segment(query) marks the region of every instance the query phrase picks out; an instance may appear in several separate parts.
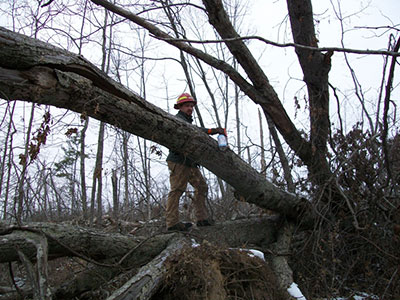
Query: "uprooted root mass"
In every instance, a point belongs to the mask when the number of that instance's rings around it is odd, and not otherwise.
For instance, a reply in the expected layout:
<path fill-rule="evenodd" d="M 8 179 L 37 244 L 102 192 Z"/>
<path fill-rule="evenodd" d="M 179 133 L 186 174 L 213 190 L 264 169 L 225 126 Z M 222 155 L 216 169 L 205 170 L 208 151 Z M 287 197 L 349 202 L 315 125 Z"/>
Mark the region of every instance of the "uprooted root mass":
<path fill-rule="evenodd" d="M 161 289 L 152 299 L 175 299 L 207 299 L 211 300 L 230 299 L 254 299 L 267 300 L 272 299 L 276 300 L 289 298 L 284 291 L 278 289 L 278 285 L 275 276 L 266 262 L 259 258 L 255 257 L 251 257 L 245 252 L 233 249 L 224 249 L 218 248 L 207 243 L 203 243 L 200 247 L 189 247 L 185 249 L 180 253 L 169 258 L 166 262 L 168 270 Z"/>

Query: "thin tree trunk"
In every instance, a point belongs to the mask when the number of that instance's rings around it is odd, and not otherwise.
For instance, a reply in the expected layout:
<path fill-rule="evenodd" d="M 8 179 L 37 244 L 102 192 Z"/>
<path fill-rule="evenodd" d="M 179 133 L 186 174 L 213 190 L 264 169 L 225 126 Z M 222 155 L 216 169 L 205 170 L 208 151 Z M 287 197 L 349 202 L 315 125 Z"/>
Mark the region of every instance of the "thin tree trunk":
<path fill-rule="evenodd" d="M 151 202 L 151 161 L 148 157 L 148 153 L 147 142 L 145 138 L 143 141 L 143 151 L 140 145 L 140 141 L 138 138 L 138 143 L 140 152 L 142 167 L 144 178 L 144 190 L 145 188 L 144 202 L 146 205 L 146 217 L 147 221 L 151 221 L 151 212 L 152 214 L 151 207 L 152 207 Z M 145 55 L 145 36 L 141 37 L 139 34 L 140 47 L 141 45 L 140 72 L 141 76 L 140 83 L 141 83 L 140 88 L 140 93 L 144 99 L 146 96 L 146 87 L 145 64 L 146 60 Z"/>
<path fill-rule="evenodd" d="M 144 178 L 144 189 L 145 191 L 143 200 L 146 205 L 147 209 L 146 210 L 146 218 L 148 221 L 151 220 L 151 196 L 150 175 L 150 161 L 147 156 L 147 143 L 145 139 L 143 139 L 143 149 L 141 146 L 139 138 L 138 139 L 138 146 L 140 154 L 141 162 L 142 166 L 142 170 Z"/>
<path fill-rule="evenodd" d="M 147 151 L 146 152 L 145 159 L 145 163 L 147 159 L 146 174 L 146 197 L 148 213 L 147 218 L 150 221 L 152 218 L 152 210 L 151 191 L 151 161 L 147 156 Z"/>
<path fill-rule="evenodd" d="M 93 224 L 93 218 L 94 214 L 93 207 L 95 200 L 94 200 L 96 193 L 96 186 L 97 188 L 97 195 L 96 199 L 97 211 L 96 215 L 97 217 L 97 222 L 101 222 L 102 212 L 102 165 L 103 161 L 104 139 L 104 134 L 105 126 L 104 122 L 100 122 L 99 132 L 98 137 L 98 145 L 96 157 L 95 168 L 93 178 L 92 197 L 91 201 L 92 205 L 92 215 L 90 223 Z M 109 12 L 106 10 L 105 12 L 103 29 L 102 52 L 103 52 L 101 68 L 103 72 L 107 73 L 109 68 L 110 56 L 111 51 L 107 51 L 106 47 L 107 41 L 107 32 L 108 18 Z M 110 35 L 109 40 L 111 44 L 111 40 L 112 26 L 110 26 Z"/>
<path fill-rule="evenodd" d="M 295 191 L 295 187 L 291 173 L 291 172 L 287 158 L 285 154 L 276 129 L 272 121 L 269 117 L 267 113 L 266 115 L 267 121 L 268 122 L 269 130 L 277 150 L 282 167 L 285 180 L 287 184 L 287 188 L 289 192 L 294 193 Z"/>
<path fill-rule="evenodd" d="M 0 170 L 0 198 L 3 193 L 3 184 L 4 176 L 6 173 L 8 174 L 7 180 L 7 184 L 4 186 L 8 187 L 11 166 L 10 163 L 7 164 L 7 173 L 5 169 L 6 165 L 6 158 L 10 161 L 12 154 L 12 137 L 13 133 L 11 131 L 13 124 L 13 120 L 16 102 L 14 102 L 11 109 L 10 113 L 9 122 L 5 139 L 3 144 L 4 146 Z M 8 188 L 7 188 L 4 199 L 3 214 L 2 213 L 4 221 L 7 217 L 8 195 Z M 6 111 L 9 111 L 10 103 L 9 101 L 8 103 Z M 8 149 L 10 149 L 10 154 L 7 153 Z M 14 132 L 15 134 L 15 127 Z"/>
<path fill-rule="evenodd" d="M 101 222 L 102 212 L 102 167 L 103 163 L 104 145 L 104 140 L 105 124 L 104 122 L 100 122 L 100 126 L 98 138 L 98 145 L 96 159 L 96 170 L 95 168 L 97 183 L 98 181 L 97 188 L 97 195 L 96 199 L 97 213 L 97 222 Z"/>
<path fill-rule="evenodd" d="M 118 220 L 119 218 L 119 208 L 118 189 L 118 180 L 117 173 L 115 169 L 113 169 L 112 172 L 112 178 L 111 176 L 112 182 L 113 200 L 113 216 L 115 220 Z"/>
<path fill-rule="evenodd" d="M 123 203 L 123 207 L 122 211 L 129 211 L 129 181 L 130 177 L 129 170 L 129 165 L 128 163 L 129 161 L 128 144 L 130 136 L 128 132 L 117 130 L 117 133 L 121 135 L 122 137 L 122 162 L 123 168 L 122 175 L 124 179 L 124 186 Z M 117 61 L 118 63 L 116 66 L 116 75 L 118 79 L 118 82 L 121 83 L 120 73 L 119 72 L 119 61 Z M 134 176 L 132 176 L 132 180 L 134 180 Z"/>
<path fill-rule="evenodd" d="M 80 140 L 80 158 L 79 156 L 80 164 L 80 172 L 81 192 L 82 210 L 84 219 L 88 219 L 88 200 L 87 195 L 86 178 L 86 174 L 85 157 L 86 159 L 85 150 L 85 141 L 86 133 L 89 123 L 89 117 L 83 115 L 84 121 L 84 125 L 81 131 Z M 84 39 L 83 38 L 84 34 L 84 30 L 86 18 L 87 8 L 88 1 L 86 0 L 84 6 L 81 26 L 80 31 L 80 36 L 78 49 L 80 56 L 82 52 Z"/>
<path fill-rule="evenodd" d="M 43 187 L 43 201 L 40 201 L 41 192 L 40 194 L 39 192 L 39 205 L 42 209 L 42 213 L 46 218 L 47 221 L 47 216 L 49 211 L 48 208 L 48 203 L 49 199 L 48 192 L 47 175 L 48 176 L 46 173 L 46 165 L 44 162 L 41 172 L 41 177 L 42 185 L 41 190 Z"/>
<path fill-rule="evenodd" d="M 97 173 L 97 168 L 96 165 L 93 173 L 92 184 L 91 196 L 90 207 L 90 211 L 89 222 L 90 226 L 93 226 L 93 224 L 95 216 L 95 200 L 96 194 L 97 178 L 96 178 L 98 171 Z"/>
<path fill-rule="evenodd" d="M 28 154 L 29 148 L 30 138 L 32 127 L 35 109 L 35 105 L 36 104 L 32 103 L 31 108 L 30 119 L 28 125 L 28 129 L 26 134 L 25 149 L 23 158 L 22 163 L 22 169 L 19 180 L 18 185 L 18 190 L 17 188 L 18 194 L 16 199 L 16 203 L 17 207 L 16 214 L 17 220 L 21 225 L 22 221 L 23 212 L 24 194 L 24 190 L 25 178 L 29 160 L 29 152 Z"/>
<path fill-rule="evenodd" d="M 264 140 L 263 127 L 262 120 L 262 116 L 259 108 L 258 110 L 259 121 L 260 133 L 260 144 L 261 148 L 260 155 L 261 172 L 259 172 L 265 176 L 266 176 L 266 164 L 265 153 Z"/>
<path fill-rule="evenodd" d="M 124 210 L 127 210 L 129 206 L 129 179 L 128 160 L 129 159 L 128 152 L 128 148 L 129 134 L 126 132 L 122 132 L 123 144 L 123 163 L 124 173 L 123 171 L 124 177 L 124 188 L 125 186 L 124 193 Z"/>
<path fill-rule="evenodd" d="M 76 215 L 79 211 L 79 205 L 76 196 L 76 181 L 77 161 L 78 157 L 76 153 L 74 153 L 74 161 L 72 167 L 72 171 L 70 183 L 71 201 L 71 213 L 72 215 Z"/>
<path fill-rule="evenodd" d="M 89 117 L 85 117 L 84 125 L 81 131 L 80 142 L 80 158 L 79 156 L 80 164 L 80 169 L 81 191 L 81 195 L 83 215 L 85 219 L 88 217 L 88 205 L 87 200 L 86 179 L 86 172 L 85 161 L 86 157 L 85 150 L 86 145 L 85 144 L 85 137 L 89 122 Z"/>
<path fill-rule="evenodd" d="M 54 192 L 56 203 L 57 213 L 57 217 L 58 219 L 61 218 L 62 214 L 62 205 L 61 203 L 62 199 L 60 195 L 59 194 L 58 188 L 57 188 L 55 183 L 53 179 L 53 176 L 50 172 L 49 177 L 50 175 L 50 180 L 51 186 Z"/>
<path fill-rule="evenodd" d="M 11 172 L 12 158 L 13 158 L 11 150 L 8 156 L 8 163 L 7 178 L 5 187 L 4 204 L 5 208 L 4 215 L 4 219 L 7 219 L 7 213 L 6 208 L 8 205 L 8 201 L 10 193 L 10 188 Z M 11 135 L 10 145 L 10 149 L 12 149 L 13 141 L 13 139 Z"/>
<path fill-rule="evenodd" d="M 240 118 L 239 99 L 239 87 L 235 84 L 234 86 L 235 96 L 234 100 L 235 104 L 235 113 L 236 119 L 235 117 L 236 125 L 236 130 L 237 148 L 237 152 L 239 156 L 242 156 L 241 141 L 241 132 L 240 128 L 241 128 Z M 234 60 L 234 66 L 236 69 L 236 60 Z"/>

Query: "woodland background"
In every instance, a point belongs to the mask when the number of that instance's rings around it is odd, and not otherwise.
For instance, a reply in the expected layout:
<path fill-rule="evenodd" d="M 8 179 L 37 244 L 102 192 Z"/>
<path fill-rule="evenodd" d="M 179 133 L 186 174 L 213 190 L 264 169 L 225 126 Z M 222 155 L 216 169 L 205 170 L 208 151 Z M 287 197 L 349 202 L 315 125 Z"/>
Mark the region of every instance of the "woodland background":
<path fill-rule="evenodd" d="M 400 217 L 399 187 L 400 169 L 397 102 L 399 97 L 397 61 L 399 44 L 399 23 L 392 14 L 400 4 L 370 2 L 348 7 L 342 2 L 320 1 L 312 10 L 310 1 L 279 1 L 267 4 L 254 1 L 194 1 L 179 3 L 159 0 L 149 1 L 6 1 L 1 3 L 1 26 L 71 52 L 95 65 L 109 78 L 131 90 L 138 97 L 170 113 L 177 96 L 188 91 L 197 98 L 196 123 L 200 127 L 227 127 L 231 152 L 236 154 L 231 170 L 226 170 L 229 163 L 221 158 L 234 154 L 217 153 L 215 157 L 186 148 L 201 164 L 209 185 L 208 202 L 210 213 L 217 223 L 279 213 L 291 220 L 314 220 L 309 223 L 291 227 L 292 239 L 288 260 L 294 277 L 307 297 L 330 297 L 364 291 L 381 299 L 396 299 L 399 295 L 399 245 Z M 54 107 L 52 101 L 23 95 L 16 83 L 12 88 L 4 84 L 2 88 L 0 135 L 2 142 L 0 180 L 1 213 L 3 221 L 16 223 L 43 222 L 71 223 L 100 228 L 109 223 L 147 229 L 146 233 L 162 232 L 165 203 L 168 192 L 168 174 L 165 160 L 169 138 L 172 147 L 180 148 L 174 140 L 183 136 L 190 137 L 193 131 L 169 131 L 170 137 L 162 129 L 149 127 L 144 134 L 129 134 L 129 119 L 107 122 L 107 111 L 72 108 L 75 112 Z M 254 172 L 260 175 L 252 181 L 257 184 L 264 180 L 283 192 L 268 202 L 268 194 L 261 197 L 250 194 L 254 186 L 241 187 L 236 178 Z M 24 70 L 23 59 L 3 49 L 2 76 L 7 78 L 5 69 Z M 192 220 L 191 203 L 192 194 L 190 187 L 182 200 L 182 217 L 187 220 Z M 294 209 L 290 197 L 307 201 L 306 215 Z M 236 159 L 245 161 L 250 168 L 234 170 Z M 54 106 L 68 108 L 55 99 Z"/>

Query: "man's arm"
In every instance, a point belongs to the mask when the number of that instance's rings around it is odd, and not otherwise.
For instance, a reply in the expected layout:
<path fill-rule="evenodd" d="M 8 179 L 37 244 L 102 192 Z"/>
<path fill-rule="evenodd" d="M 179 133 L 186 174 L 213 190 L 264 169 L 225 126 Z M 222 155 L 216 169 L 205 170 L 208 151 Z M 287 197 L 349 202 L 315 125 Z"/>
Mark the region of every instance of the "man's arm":
<path fill-rule="evenodd" d="M 219 128 L 212 128 L 206 129 L 207 131 L 206 133 L 210 135 L 219 134 L 224 134 L 225 136 L 227 135 L 226 130 L 227 129 L 223 128 L 217 127 Z"/>

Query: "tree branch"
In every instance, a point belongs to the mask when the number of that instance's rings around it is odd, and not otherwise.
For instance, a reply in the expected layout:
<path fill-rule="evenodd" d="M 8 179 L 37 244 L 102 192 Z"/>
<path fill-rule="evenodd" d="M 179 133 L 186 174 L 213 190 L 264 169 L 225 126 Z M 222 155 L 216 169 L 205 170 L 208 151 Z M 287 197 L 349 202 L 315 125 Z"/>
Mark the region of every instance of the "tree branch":
<path fill-rule="evenodd" d="M 311 149 L 309 144 L 301 135 L 296 128 L 284 109 L 276 93 L 268 81 L 265 75 L 260 77 L 259 67 L 255 69 L 254 58 L 252 63 L 247 59 L 243 58 L 242 63 L 248 65 L 245 69 L 252 81 L 254 85 L 251 84 L 242 77 L 238 71 L 224 61 L 218 59 L 200 50 L 193 47 L 185 42 L 177 40 L 173 37 L 164 32 L 148 21 L 131 12 L 117 6 L 105 0 L 91 0 L 92 2 L 101 6 L 125 18 L 146 29 L 155 37 L 159 39 L 163 39 L 168 43 L 183 51 L 196 57 L 213 67 L 223 72 L 229 76 L 232 81 L 236 83 L 245 94 L 257 104 L 262 105 L 263 111 L 267 111 L 273 120 L 278 130 L 284 137 L 286 141 L 302 159 L 306 164 L 310 162 L 310 157 Z M 223 33 L 225 28 L 227 28 L 229 20 L 224 19 L 219 33 L 223 38 L 231 38 L 232 35 L 227 36 Z M 234 38 L 239 37 L 230 30 L 230 34 L 234 34 Z M 239 41 L 232 42 L 236 47 Z M 214 2 L 212 1 L 209 6 L 214 7 Z M 240 51 L 242 52 L 247 47 L 242 47 Z M 235 57 L 239 52 L 235 52 Z M 231 23 L 228 27 L 232 27 Z"/>
<path fill-rule="evenodd" d="M 287 48 L 291 47 L 295 48 L 302 49 L 319 52 L 341 52 L 353 54 L 368 55 L 381 55 L 397 57 L 400 56 L 399 52 L 384 50 L 368 50 L 357 49 L 338 47 L 316 47 L 308 46 L 296 43 L 280 43 L 266 39 L 262 37 L 258 36 L 242 36 L 234 38 L 227 38 L 215 40 L 197 40 L 187 39 L 167 38 L 163 38 L 152 35 L 155 38 L 166 41 L 171 41 L 193 43 L 203 44 L 222 43 L 237 41 L 242 40 L 258 40 L 269 45 L 275 46 L 281 48 Z"/>
<path fill-rule="evenodd" d="M 390 68 L 386 87 L 386 91 L 384 102 L 383 127 L 382 136 L 381 138 L 383 143 L 383 148 L 385 156 L 385 165 L 388 173 L 387 180 L 387 184 L 389 184 L 389 181 L 392 177 L 389 155 L 388 147 L 387 143 L 388 125 L 388 114 L 390 103 L 391 92 L 393 84 L 394 74 L 395 69 L 396 65 L 396 58 L 393 56 Z M 400 42 L 400 37 L 396 43 L 393 50 L 399 54 Z"/>

